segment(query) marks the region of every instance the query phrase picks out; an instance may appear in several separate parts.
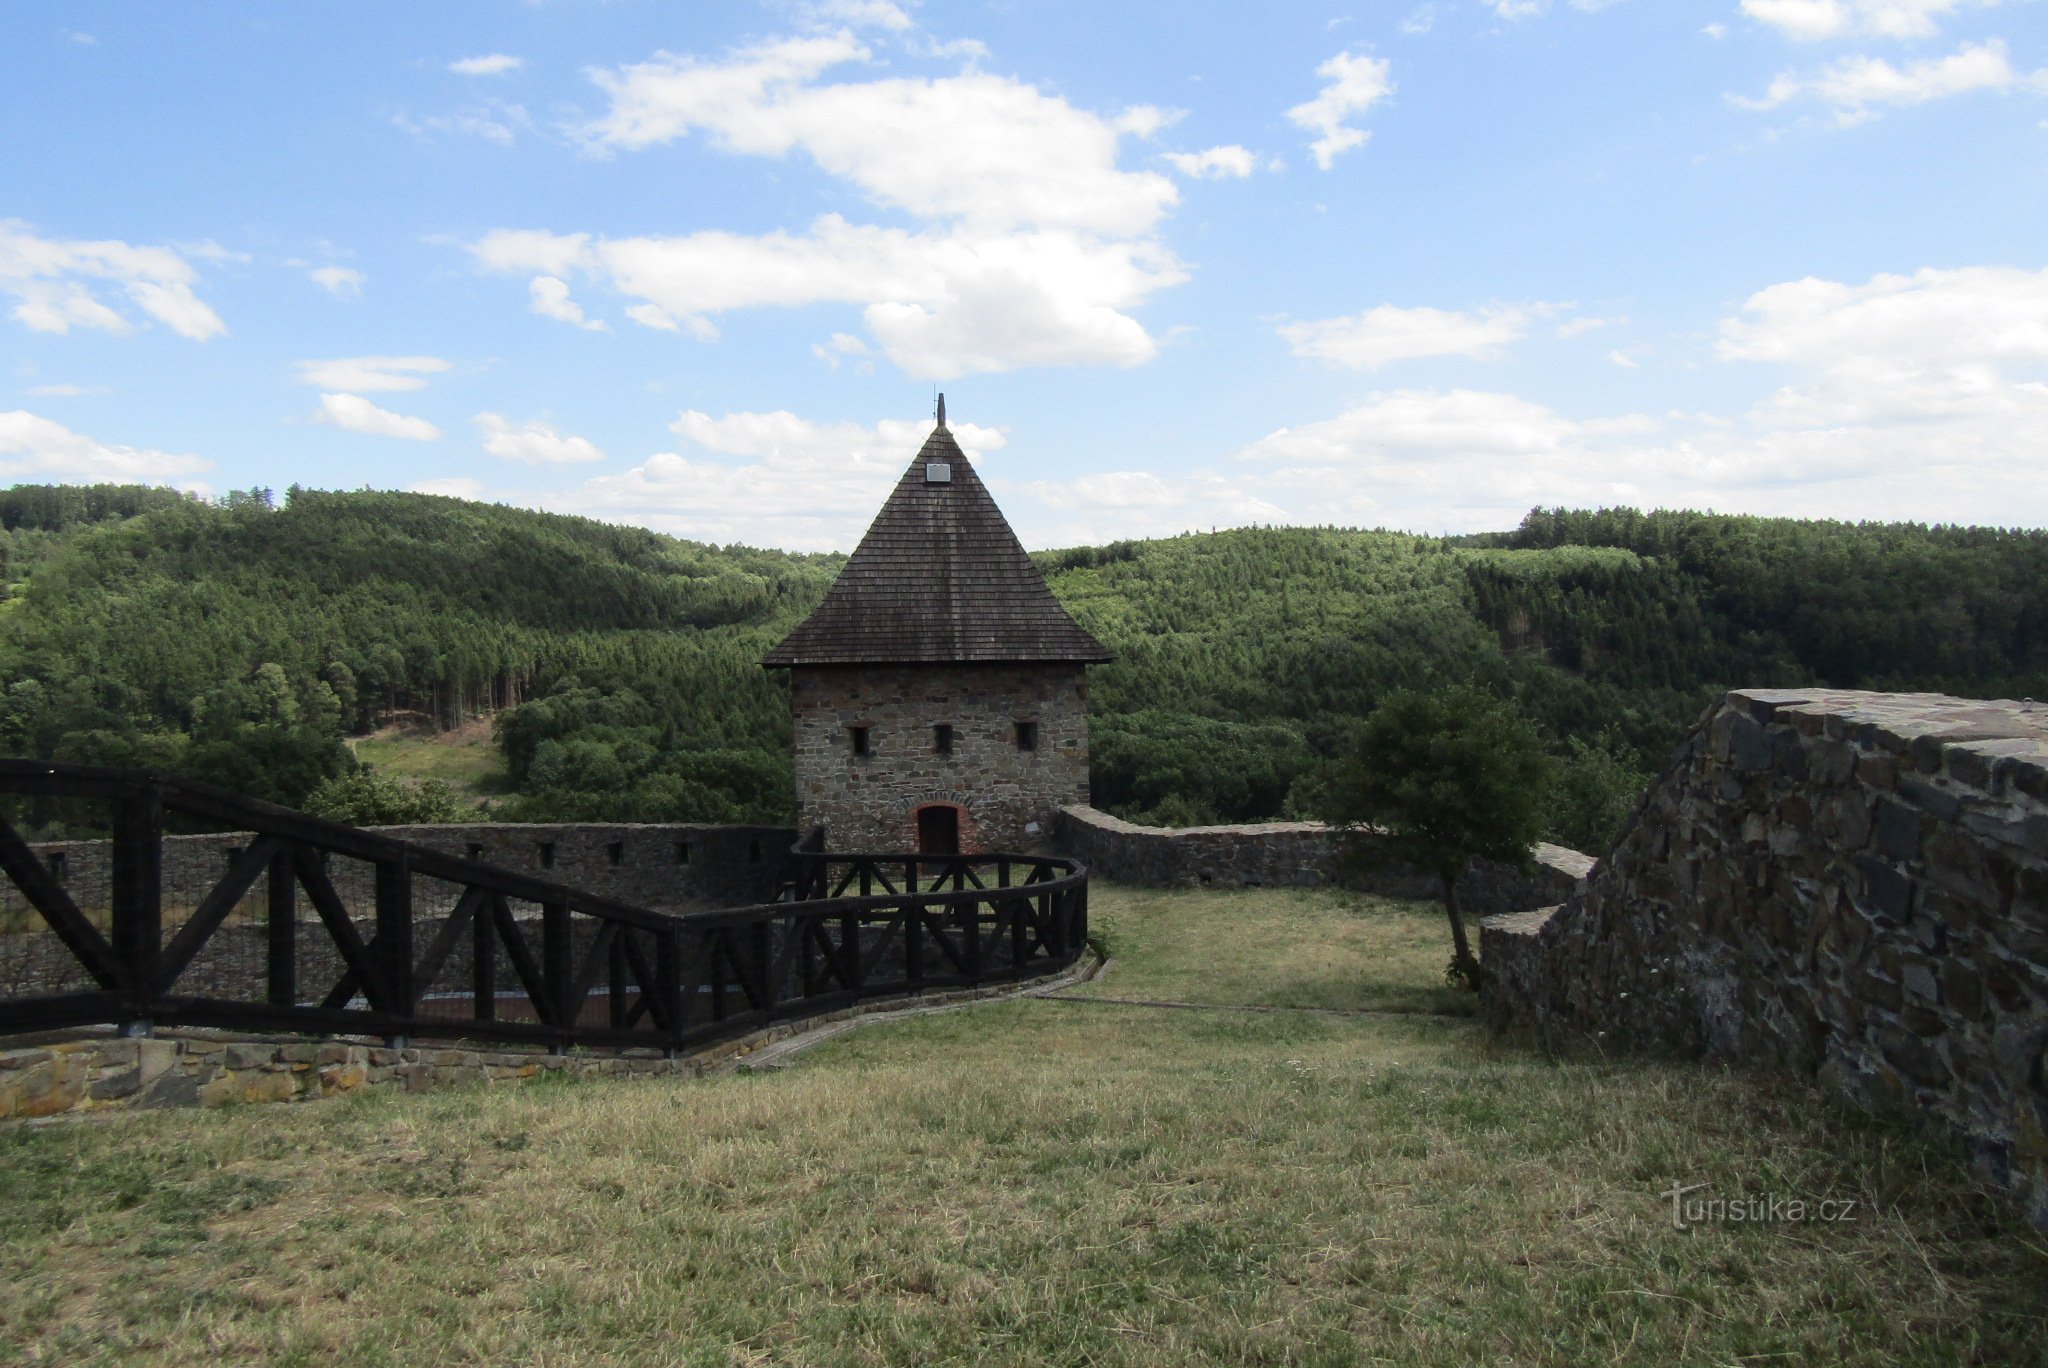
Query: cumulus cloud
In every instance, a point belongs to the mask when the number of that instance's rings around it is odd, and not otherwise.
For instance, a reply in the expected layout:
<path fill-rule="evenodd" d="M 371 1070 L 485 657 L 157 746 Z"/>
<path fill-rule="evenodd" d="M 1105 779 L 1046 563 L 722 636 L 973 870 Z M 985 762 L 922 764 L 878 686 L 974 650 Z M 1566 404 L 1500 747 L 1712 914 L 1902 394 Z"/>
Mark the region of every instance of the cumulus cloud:
<path fill-rule="evenodd" d="M 1778 284 L 1749 297 L 1740 316 L 1722 323 L 1717 350 L 1723 360 L 1772 362 L 1796 367 L 1810 374 L 1760 406 L 1756 416 L 1774 426 L 1869 427 L 1969 417 L 1994 426 L 1999 414 L 2018 415 L 2048 403 L 2048 270 L 1983 267 L 1880 275 L 1860 285 L 1813 278 Z M 2048 427 L 2032 432 L 2035 453 L 2048 448 Z M 1998 439 L 1997 446 L 2009 449 L 2022 430 Z M 2038 466 L 2037 454 L 2015 469 Z"/>
<path fill-rule="evenodd" d="M 349 393 L 325 393 L 320 396 L 320 406 L 313 414 L 313 421 L 351 432 L 419 441 L 439 440 L 441 431 L 425 419 L 400 415 L 381 408 L 358 395 Z"/>
<path fill-rule="evenodd" d="M 309 270 L 309 278 L 336 297 L 344 299 L 360 299 L 367 278 L 361 271 L 344 267 L 328 266 Z"/>
<path fill-rule="evenodd" d="M 1237 145 L 1224 145 L 1210 148 L 1197 153 L 1163 153 L 1163 158 L 1179 172 L 1193 178 L 1242 178 L 1250 176 L 1255 168 L 1256 158 L 1249 150 Z"/>
<path fill-rule="evenodd" d="M 1353 127 L 1347 121 L 1391 96 L 1393 92 L 1389 60 L 1346 52 L 1335 55 L 1316 69 L 1327 82 L 1314 98 L 1287 111 L 1287 118 L 1299 127 L 1319 135 L 1309 146 L 1320 169 L 1329 170 L 1340 153 L 1364 144 L 1370 136 L 1369 131 Z"/>
<path fill-rule="evenodd" d="M 1533 316 L 1552 311 L 1549 305 L 1522 307 L 1495 305 L 1469 314 L 1426 307 L 1410 308 L 1383 305 L 1352 316 L 1284 325 L 1278 329 L 1295 354 L 1362 369 L 1374 369 L 1399 360 L 1441 356 L 1462 356 L 1477 360 L 1498 360 L 1506 346 L 1526 334 Z"/>
<path fill-rule="evenodd" d="M 817 79 L 833 67 L 869 60 L 869 50 L 848 33 L 758 44 L 713 62 L 664 54 L 646 63 L 591 74 L 610 99 L 610 110 L 586 129 L 586 138 L 598 148 L 640 148 L 702 132 L 715 145 L 733 153 L 778 158 L 801 152 L 829 174 L 857 187 L 872 202 L 930 220 L 954 220 L 992 230 L 1026 224 L 1116 235 L 1146 232 L 1178 197 L 1172 181 L 1157 173 L 1121 171 L 1116 164 L 1119 134 L 1146 131 L 1144 122 L 1120 124 L 1011 78 L 970 71 L 946 78 L 824 82 Z"/>
<path fill-rule="evenodd" d="M 34 331 L 65 333 L 77 326 L 125 334 L 134 327 L 132 318 L 110 306 L 94 289 L 101 284 L 119 292 L 135 310 L 191 340 L 200 341 L 227 332 L 221 318 L 192 292 L 198 274 L 181 253 L 168 247 L 141 247 L 117 240 L 83 241 L 40 237 L 19 220 L 0 220 L 0 292 L 17 301 L 11 315 Z"/>
<path fill-rule="evenodd" d="M 769 545 L 804 550 L 851 550 L 923 442 L 930 422 L 885 420 L 871 426 L 852 422 L 817 422 L 789 412 L 736 412 L 719 416 L 688 409 L 670 425 L 681 443 L 677 450 L 656 454 L 629 471 L 596 477 L 576 489 L 541 498 L 546 508 L 642 525 L 701 540 Z M 971 423 L 953 423 L 950 430 L 972 459 L 1005 445 L 1001 431 Z"/>
<path fill-rule="evenodd" d="M 1796 41 L 1814 41 L 1856 35 L 1906 39 L 1932 37 L 1939 32 L 1940 21 L 1961 8 L 1993 5 L 1999 0 L 1741 0 L 1742 13 Z"/>
<path fill-rule="evenodd" d="M 2048 92 L 2048 68 L 2024 75 L 2012 67 L 2006 45 L 1998 39 L 1979 44 L 1965 43 L 1950 55 L 1896 65 L 1885 59 L 1861 55 L 1844 58 L 1811 75 L 1780 73 L 1761 97 L 1730 97 L 1741 108 L 1768 110 L 1799 100 L 1815 100 L 1832 108 L 1837 123 L 1845 127 L 1873 119 L 1883 106 L 1909 106 L 1982 90 L 2003 91 L 2026 86 Z"/>
<path fill-rule="evenodd" d="M 545 421 L 534 420 L 517 425 L 501 415 L 485 411 L 471 419 L 481 432 L 485 451 L 494 457 L 529 464 L 571 464 L 602 460 L 606 454 L 585 438 L 563 434 Z"/>
<path fill-rule="evenodd" d="M 695 327 L 711 314 L 734 309 L 836 302 L 857 305 L 886 357 L 915 377 L 936 379 L 1030 365 L 1139 363 L 1156 354 L 1156 343 L 1127 312 L 1153 291 L 1185 278 L 1178 261 L 1151 240 L 1108 242 L 1071 231 L 1053 230 L 986 235 L 958 227 L 912 230 L 855 225 L 829 214 L 800 234 L 778 232 L 755 236 L 709 231 L 677 237 L 610 239 L 519 231 L 493 232 L 471 248 L 485 269 L 523 273 L 548 270 L 567 298 L 561 274 L 579 274 L 603 283 L 621 295 L 656 306 L 663 320 Z"/>
<path fill-rule="evenodd" d="M 804 17 L 813 24 L 834 26 L 871 27 L 902 33 L 914 27 L 914 22 L 904 9 L 890 0 L 815 0 L 804 7 Z"/>
<path fill-rule="evenodd" d="M 448 68 L 453 73 L 470 76 L 493 76 L 507 74 L 524 67 L 524 58 L 503 54 L 490 54 L 451 62 Z"/>
<path fill-rule="evenodd" d="M 537 276 L 529 282 L 530 306 L 535 313 L 593 331 L 607 331 L 607 326 L 603 321 L 588 319 L 581 308 L 570 296 L 570 288 L 566 282 L 554 276 Z"/>
<path fill-rule="evenodd" d="M 2048 450 L 2048 270 L 1984 267 L 1878 276 L 1863 282 L 1798 279 L 1759 291 L 1719 327 L 1715 355 L 1722 365 L 1751 369 L 1765 385 L 1756 401 L 1732 415 L 1701 413 L 1572 415 L 1527 396 L 1467 389 L 1382 391 L 1336 415 L 1278 428 L 1214 471 L 1098 471 L 1064 483 L 1034 485 L 1013 518 L 1030 523 L 1038 506 L 1073 513 L 1077 541 L 1243 522 L 1330 522 L 1452 533 L 1507 528 L 1534 505 L 1684 507 L 1787 516 L 2025 525 L 2048 523 L 2048 485 L 2041 453 Z M 1609 360 L 1627 366 L 1637 358 L 1616 351 Z"/>
<path fill-rule="evenodd" d="M 0 412 L 0 480 L 34 479 L 64 483 L 112 482 L 158 484 L 212 468 L 213 463 L 198 457 L 103 443 L 75 432 L 54 421 L 23 410 Z"/>
<path fill-rule="evenodd" d="M 1130 312 L 1152 292 L 1186 277 L 1154 231 L 1179 194 L 1170 176 L 1117 166 L 1120 141 L 1151 134 L 1175 116 L 1147 105 L 1106 114 L 1081 109 L 1028 83 L 971 69 L 937 79 L 831 79 L 835 69 L 870 61 L 870 53 L 850 29 L 760 43 L 713 59 L 662 53 L 646 62 L 590 73 L 608 97 L 608 110 L 582 130 L 587 145 L 601 154 L 634 150 L 696 135 L 733 154 L 776 159 L 801 155 L 881 208 L 910 215 L 918 227 L 864 225 L 830 213 L 805 228 L 750 235 L 710 230 L 681 236 L 614 239 L 522 229 L 492 231 L 470 248 L 483 268 L 526 275 L 537 311 L 592 327 L 570 295 L 572 283 L 586 280 L 625 298 L 627 315 L 645 326 L 716 338 L 714 315 L 732 309 L 838 303 L 858 307 L 880 353 L 914 376 L 936 378 L 1038 365 L 1137 364 L 1156 354 L 1156 343 Z"/>
<path fill-rule="evenodd" d="M 844 358 L 866 359 L 872 355 L 871 350 L 863 340 L 851 334 L 841 332 L 833 334 L 827 343 L 813 344 L 811 350 L 813 355 L 836 371 Z"/>
<path fill-rule="evenodd" d="M 414 391 L 424 388 L 428 377 L 452 370 L 452 363 L 440 357 L 417 356 L 369 356 L 296 362 L 301 383 L 329 390 L 360 392 L 393 392 Z"/>

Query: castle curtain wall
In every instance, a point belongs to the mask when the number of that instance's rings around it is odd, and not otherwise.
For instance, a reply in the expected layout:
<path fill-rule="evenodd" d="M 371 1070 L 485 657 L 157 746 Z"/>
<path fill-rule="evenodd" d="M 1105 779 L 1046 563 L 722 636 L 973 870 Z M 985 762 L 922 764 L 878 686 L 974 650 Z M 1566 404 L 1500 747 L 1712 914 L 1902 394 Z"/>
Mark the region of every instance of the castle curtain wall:
<path fill-rule="evenodd" d="M 1085 668 L 1079 663 L 803 666 L 791 670 L 799 828 L 825 825 L 831 849 L 848 852 L 917 850 L 917 808 L 942 802 L 959 807 L 962 853 L 1035 848 L 1047 841 L 1058 809 L 1089 800 Z M 1034 726 L 1033 749 L 1018 747 L 1018 723 Z M 951 726 L 951 753 L 940 751 L 935 729 Z M 866 754 L 854 753 L 854 728 L 866 728 Z"/>

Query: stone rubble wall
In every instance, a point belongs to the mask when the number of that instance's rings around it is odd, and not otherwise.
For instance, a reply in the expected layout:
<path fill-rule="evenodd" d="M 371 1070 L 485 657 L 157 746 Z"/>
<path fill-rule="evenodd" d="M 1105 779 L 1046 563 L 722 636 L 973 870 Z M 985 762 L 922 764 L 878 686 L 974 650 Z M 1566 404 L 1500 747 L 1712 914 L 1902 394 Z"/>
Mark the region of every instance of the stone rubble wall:
<path fill-rule="evenodd" d="M 309 1041 L 299 1038 L 266 1039 L 213 1030 L 167 1029 L 148 1039 L 121 1038 L 109 1028 L 80 1028 L 0 1051 L 0 1123 L 107 1110 L 315 1101 L 371 1088 L 394 1088 L 416 1093 L 463 1086 L 518 1084 L 549 1076 L 696 1076 L 719 1070 L 767 1046 L 862 1016 L 1016 995 L 1075 972 L 1064 965 L 1035 980 L 874 999 L 831 1013 L 784 1022 L 673 1058 L 654 1048 L 560 1053 L 518 1045 L 389 1047 L 358 1037 Z"/>
<path fill-rule="evenodd" d="M 1434 899 L 1442 896 L 1438 879 L 1408 867 L 1390 864 L 1340 870 L 1341 836 L 1322 823 L 1292 822 L 1181 828 L 1140 827 L 1086 805 L 1062 808 L 1054 829 L 1054 848 L 1086 863 L 1094 874 L 1114 882 L 1153 887 L 1224 887 L 1315 886 L 1332 882 L 1393 898 Z M 1552 905 L 1570 896 L 1593 863 L 1591 857 L 1546 843 L 1535 848 L 1533 869 L 1526 872 L 1496 862 L 1474 861 L 1459 883 L 1460 902 L 1467 914 L 1481 916 Z"/>
<path fill-rule="evenodd" d="M 1710 709 L 1579 893 L 1552 910 L 1486 922 L 1480 938 L 1489 980 L 1481 1005 L 1491 1025 L 1560 1044 L 1571 1038 L 1758 1060 L 1810 1074 L 1869 1109 L 1930 1117 L 1962 1140 L 1982 1176 L 2017 1190 L 2035 1223 L 2048 1229 L 2048 786 L 2048 705 L 1828 690 L 1734 691 Z"/>

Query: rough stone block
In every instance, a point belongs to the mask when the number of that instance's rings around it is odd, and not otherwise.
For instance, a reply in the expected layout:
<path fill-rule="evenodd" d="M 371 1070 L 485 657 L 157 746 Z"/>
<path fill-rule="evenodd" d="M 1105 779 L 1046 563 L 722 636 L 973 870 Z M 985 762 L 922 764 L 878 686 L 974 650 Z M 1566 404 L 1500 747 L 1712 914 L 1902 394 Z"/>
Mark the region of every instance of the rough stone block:
<path fill-rule="evenodd" d="M 201 1105 L 214 1106 L 288 1101 L 295 1095 L 296 1089 L 291 1074 L 255 1070 L 224 1073 L 197 1089 L 197 1099 Z"/>
<path fill-rule="evenodd" d="M 1960 796 L 1919 775 L 1908 775 L 1899 780 L 1897 790 L 1900 796 L 1942 822 L 1954 822 L 1961 814 Z"/>

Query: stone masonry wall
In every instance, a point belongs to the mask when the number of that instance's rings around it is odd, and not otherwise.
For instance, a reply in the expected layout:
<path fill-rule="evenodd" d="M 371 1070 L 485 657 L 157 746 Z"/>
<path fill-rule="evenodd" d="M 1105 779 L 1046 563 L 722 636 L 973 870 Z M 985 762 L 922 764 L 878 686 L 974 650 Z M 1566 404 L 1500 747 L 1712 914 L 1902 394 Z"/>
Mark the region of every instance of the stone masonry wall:
<path fill-rule="evenodd" d="M 2043 1074 L 2048 1038 L 2048 705 L 1820 690 L 1733 692 L 1711 708 L 1580 893 L 1552 911 L 1490 921 L 1482 928 L 1482 956 L 1490 975 L 1482 1006 L 1492 1024 L 1557 1042 L 1573 1036 L 1762 1060 L 1808 1073 L 1869 1108 L 1928 1116 L 1960 1137 L 1984 1176 L 2017 1189 L 2035 1223 L 2048 1229 L 2048 1093 Z"/>
<path fill-rule="evenodd" d="M 1143 886 L 1314 886 L 1338 879 L 1339 838 L 1321 823 L 1272 823 L 1183 828 L 1143 827 L 1082 804 L 1061 809 L 1055 829 L 1055 849 L 1086 862 L 1094 874 L 1112 881 Z M 1459 883 L 1460 904 L 1472 915 L 1519 911 L 1554 904 L 1569 896 L 1593 863 L 1590 857 L 1547 843 L 1535 848 L 1533 870 L 1525 873 L 1506 865 L 1476 860 Z M 1431 899 L 1441 896 L 1436 878 L 1399 865 L 1340 871 L 1345 885 L 1392 897 Z"/>
<path fill-rule="evenodd" d="M 825 826 L 829 848 L 841 852 L 905 851 L 918 849 L 916 810 L 927 804 L 947 804 L 958 809 L 962 853 L 1039 849 L 1047 843 L 1057 809 L 1089 799 L 1085 668 L 1078 664 L 801 667 L 791 670 L 799 827 Z M 1016 726 L 1021 722 L 1036 724 L 1035 750 L 1019 749 Z M 867 728 L 868 754 L 853 754 L 851 728 Z M 935 726 L 952 727 L 951 754 L 937 750 Z"/>
<path fill-rule="evenodd" d="M 110 1028 L 80 1028 L 0 1048 L 0 1122 L 106 1110 L 314 1101 L 376 1087 L 417 1093 L 464 1086 L 517 1084 L 549 1076 L 694 1076 L 720 1070 L 766 1046 L 866 1016 L 930 1008 L 1027 993 L 1075 972 L 1068 967 L 1043 979 L 861 1002 L 835 1012 L 786 1021 L 672 1057 L 654 1048 L 559 1053 L 516 1045 L 387 1046 L 361 1038 L 261 1038 L 210 1030 L 173 1028 L 147 1039 L 121 1038 Z"/>

